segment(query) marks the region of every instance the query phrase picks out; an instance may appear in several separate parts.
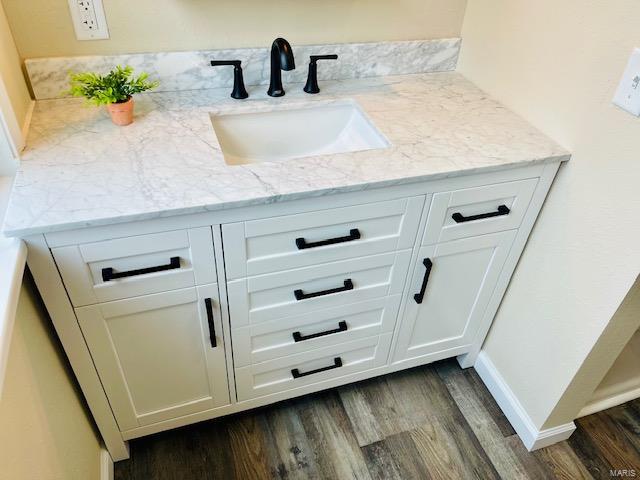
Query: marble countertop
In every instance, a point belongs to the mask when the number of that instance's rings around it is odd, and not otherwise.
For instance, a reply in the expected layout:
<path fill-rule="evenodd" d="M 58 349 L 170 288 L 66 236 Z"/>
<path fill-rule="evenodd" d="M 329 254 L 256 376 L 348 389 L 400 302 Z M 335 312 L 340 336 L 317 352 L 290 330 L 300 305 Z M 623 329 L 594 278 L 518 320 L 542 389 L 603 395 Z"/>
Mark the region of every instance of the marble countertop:
<path fill-rule="evenodd" d="M 322 82 L 322 94 L 312 96 L 301 92 L 301 85 L 285 85 L 287 96 L 275 100 L 266 95 L 264 86 L 249 88 L 250 99 L 240 102 L 229 98 L 229 88 L 140 95 L 136 97 L 136 121 L 128 127 L 114 127 L 104 109 L 87 106 L 80 98 L 37 101 L 30 131 L 5 218 L 4 233 L 10 237 L 146 219 L 353 191 L 568 159 L 568 152 L 487 95 L 458 73 L 446 72 Z M 327 103 L 354 98 L 392 145 L 385 149 L 304 158 L 278 162 L 231 166 L 226 165 L 210 120 L 210 113 L 279 109 L 315 102 Z"/>

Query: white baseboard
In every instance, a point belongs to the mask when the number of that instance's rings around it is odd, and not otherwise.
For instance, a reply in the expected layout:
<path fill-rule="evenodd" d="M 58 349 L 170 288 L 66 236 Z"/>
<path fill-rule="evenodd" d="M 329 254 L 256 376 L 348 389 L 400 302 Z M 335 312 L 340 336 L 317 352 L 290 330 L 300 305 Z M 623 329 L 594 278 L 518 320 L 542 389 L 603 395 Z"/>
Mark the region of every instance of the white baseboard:
<path fill-rule="evenodd" d="M 489 357 L 482 351 L 475 362 L 474 367 L 527 449 L 531 451 L 539 449 L 567 439 L 576 429 L 574 422 L 546 429 L 540 430 L 536 427 L 528 414 L 495 367 Z"/>
<path fill-rule="evenodd" d="M 640 388 L 636 388 L 630 390 L 617 393 L 605 398 L 587 404 L 579 413 L 577 418 L 593 414 L 622 404 L 636 399 L 640 397 Z"/>
<path fill-rule="evenodd" d="M 100 454 L 100 480 L 114 480 L 114 463 L 108 451 L 104 448 L 102 448 Z"/>

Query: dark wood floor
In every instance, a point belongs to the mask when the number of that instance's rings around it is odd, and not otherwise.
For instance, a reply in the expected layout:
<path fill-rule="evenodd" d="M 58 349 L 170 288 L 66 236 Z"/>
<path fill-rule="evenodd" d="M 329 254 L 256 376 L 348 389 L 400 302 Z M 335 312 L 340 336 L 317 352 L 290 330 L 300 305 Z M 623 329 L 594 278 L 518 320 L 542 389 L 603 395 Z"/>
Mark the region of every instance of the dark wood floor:
<path fill-rule="evenodd" d="M 461 370 L 454 361 L 445 361 L 292 400 L 272 406 L 131 441 L 131 459 L 116 464 L 115 480 L 286 479 L 543 479 L 610 479 L 610 469 L 635 469 L 635 476 L 640 478 L 640 400 L 577 420 L 578 429 L 568 441 L 531 453 L 526 450 L 473 369 Z"/>

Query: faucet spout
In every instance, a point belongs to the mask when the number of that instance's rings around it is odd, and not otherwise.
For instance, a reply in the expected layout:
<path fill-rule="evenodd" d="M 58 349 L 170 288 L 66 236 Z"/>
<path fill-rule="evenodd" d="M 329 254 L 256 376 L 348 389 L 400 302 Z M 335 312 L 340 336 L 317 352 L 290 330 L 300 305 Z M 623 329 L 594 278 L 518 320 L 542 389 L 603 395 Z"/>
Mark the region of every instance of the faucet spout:
<path fill-rule="evenodd" d="M 283 38 L 277 38 L 272 43 L 270 59 L 271 60 L 270 79 L 270 84 L 267 94 L 273 97 L 279 97 L 285 95 L 285 92 L 282 83 L 281 70 L 289 71 L 295 69 L 295 61 L 292 49 L 288 41 Z"/>

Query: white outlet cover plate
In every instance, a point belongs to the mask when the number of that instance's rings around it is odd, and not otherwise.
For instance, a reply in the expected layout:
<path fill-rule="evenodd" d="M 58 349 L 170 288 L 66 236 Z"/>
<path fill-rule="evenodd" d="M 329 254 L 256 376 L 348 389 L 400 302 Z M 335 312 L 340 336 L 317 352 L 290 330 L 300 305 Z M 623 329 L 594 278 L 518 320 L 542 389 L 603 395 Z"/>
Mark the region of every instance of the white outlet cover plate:
<path fill-rule="evenodd" d="M 613 103 L 636 116 L 640 116 L 640 48 L 635 48 L 630 58 L 620 83 L 613 99 Z"/>
<path fill-rule="evenodd" d="M 68 0 L 68 3 L 77 40 L 96 40 L 109 39 L 109 34 L 108 27 L 104 10 L 102 0 Z M 91 27 L 86 23 L 87 19 L 91 22 Z"/>

